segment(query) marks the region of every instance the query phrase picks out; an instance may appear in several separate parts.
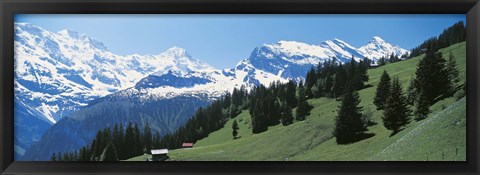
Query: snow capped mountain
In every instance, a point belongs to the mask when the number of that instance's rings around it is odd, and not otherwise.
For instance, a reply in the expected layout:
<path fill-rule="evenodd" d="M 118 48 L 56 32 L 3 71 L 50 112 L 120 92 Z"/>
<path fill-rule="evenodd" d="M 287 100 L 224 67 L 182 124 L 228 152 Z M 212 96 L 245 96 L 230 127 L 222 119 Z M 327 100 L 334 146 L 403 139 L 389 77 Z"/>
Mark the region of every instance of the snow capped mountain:
<path fill-rule="evenodd" d="M 85 105 L 93 99 L 132 87 L 145 76 L 155 73 L 157 75 L 174 72 L 181 76 L 190 72 L 200 72 L 215 71 L 212 67 L 198 60 L 193 59 L 184 49 L 174 47 L 158 55 L 135 55 L 119 56 L 108 51 L 104 44 L 83 34 L 68 30 L 63 30 L 57 33 L 52 33 L 34 25 L 23 23 L 15 23 L 15 88 L 16 94 L 21 96 L 26 104 L 42 112 L 44 116 L 54 123 L 63 117 Z"/>
<path fill-rule="evenodd" d="M 186 93 L 195 93 L 199 91 L 217 95 L 230 90 L 243 84 L 249 85 L 268 84 L 273 81 L 285 81 L 289 79 L 300 80 L 309 68 L 325 60 L 335 58 L 344 63 L 350 60 L 352 55 L 358 60 L 367 57 L 371 59 L 378 59 L 382 56 L 393 53 L 397 55 L 401 55 L 409 52 L 397 46 L 389 43 L 376 36 L 366 45 L 358 49 L 339 39 L 325 41 L 318 45 L 314 45 L 293 41 L 282 41 L 272 44 L 265 44 L 254 49 L 249 58 L 240 61 L 235 68 L 224 70 L 217 70 L 205 63 L 193 58 L 183 48 L 173 47 L 158 55 L 133 55 L 119 56 L 109 51 L 103 43 L 85 35 L 69 30 L 64 30 L 54 33 L 33 25 L 25 23 L 15 23 L 15 90 L 24 103 L 38 110 L 52 123 L 86 105 L 90 100 L 129 88 L 159 96 L 163 93 L 173 93 L 179 95 Z"/>
<path fill-rule="evenodd" d="M 134 87 L 139 87 L 143 92 L 147 91 L 140 84 L 147 81 L 149 76 L 158 76 L 162 78 L 171 76 L 185 77 L 184 82 L 188 84 L 189 76 L 204 78 L 204 75 L 211 74 L 209 82 L 213 81 L 219 72 L 207 64 L 193 58 L 183 48 L 173 47 L 158 55 L 138 55 L 138 54 L 122 56 L 110 52 L 104 44 L 86 35 L 68 30 L 64 30 L 54 33 L 40 27 L 25 23 L 15 23 L 15 78 L 14 85 L 16 106 L 15 104 L 16 120 L 23 123 L 16 123 L 15 129 L 19 131 L 15 140 L 16 147 L 23 150 L 28 148 L 33 142 L 39 140 L 40 134 L 63 118 L 85 107 L 93 100 L 123 90 Z M 195 94 L 196 93 L 180 89 L 180 91 L 154 94 L 155 96 L 162 95 L 169 97 L 175 96 L 185 93 Z M 221 94 L 225 91 L 225 87 L 211 88 L 211 83 L 207 88 L 195 87 L 209 90 L 204 93 Z M 165 85 L 168 91 L 171 84 L 163 84 L 156 82 L 158 92 Z M 175 80 L 171 79 L 172 83 L 180 83 Z M 16 153 L 20 156 L 24 151 Z M 28 120 L 37 122 L 23 122 Z"/>
<path fill-rule="evenodd" d="M 368 43 L 368 44 L 359 48 L 358 51 L 361 54 L 370 58 L 380 59 L 383 56 L 388 56 L 393 53 L 395 55 L 399 57 L 405 54 L 409 54 L 409 51 L 405 50 L 398 46 L 387 42 L 385 41 L 381 38 L 377 36 L 374 36 Z"/>
<path fill-rule="evenodd" d="M 302 80 L 310 68 L 323 61 L 335 58 L 341 63 L 349 62 L 353 56 L 357 62 L 365 57 L 376 60 L 383 56 L 393 54 L 400 56 L 409 52 L 397 46 L 389 43 L 376 36 L 364 46 L 356 48 L 339 39 L 328 40 L 316 45 L 293 41 L 281 41 L 271 44 L 265 44 L 254 49 L 248 58 L 239 61 L 235 67 L 223 70 L 218 70 L 203 62 L 192 57 L 185 49 L 173 47 L 158 55 L 115 55 L 101 42 L 86 35 L 69 30 L 51 32 L 28 23 L 15 23 L 15 96 L 16 132 L 20 137 L 15 139 L 16 155 L 21 156 L 27 148 L 31 157 L 25 159 L 40 160 L 48 159 L 50 152 L 76 150 L 93 138 L 96 131 L 117 123 L 129 121 L 138 122 L 148 121 L 158 125 L 157 130 L 167 134 L 180 126 L 194 114 L 195 110 L 230 91 L 243 85 L 249 89 L 254 86 L 262 84 L 267 86 L 274 81 Z M 30 151 L 29 146 L 39 139 L 45 131 L 44 137 Z M 50 145 L 58 139 L 62 139 L 64 145 Z"/>
<path fill-rule="evenodd" d="M 377 60 L 384 56 L 392 54 L 400 56 L 410 52 L 395 45 L 386 42 L 379 37 L 375 36 L 368 44 L 359 48 L 356 48 L 345 42 L 339 39 L 327 40 L 318 45 L 314 45 L 293 41 L 282 41 L 272 44 L 268 44 L 255 48 L 250 57 L 239 62 L 236 67 L 232 70 L 237 77 L 243 78 L 243 82 L 248 85 L 252 84 L 255 85 L 262 84 L 267 85 L 273 81 L 279 81 L 284 82 L 289 79 L 298 80 L 303 79 L 309 69 L 321 62 L 335 58 L 341 63 L 345 63 L 351 60 L 352 55 L 357 62 L 366 57 L 372 60 Z"/>

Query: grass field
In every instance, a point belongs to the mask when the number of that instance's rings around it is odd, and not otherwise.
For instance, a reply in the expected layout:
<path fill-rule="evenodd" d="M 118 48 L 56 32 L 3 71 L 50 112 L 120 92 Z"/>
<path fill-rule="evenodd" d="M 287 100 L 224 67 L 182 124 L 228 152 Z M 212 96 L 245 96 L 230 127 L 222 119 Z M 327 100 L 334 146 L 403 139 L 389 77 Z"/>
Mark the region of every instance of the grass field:
<path fill-rule="evenodd" d="M 269 127 L 268 131 L 258 134 L 251 134 L 250 117 L 248 110 L 242 112 L 236 119 L 239 125 L 239 139 L 233 139 L 231 127 L 233 120 L 229 120 L 221 130 L 211 133 L 208 137 L 198 141 L 193 149 L 185 149 L 169 150 L 170 160 L 176 161 L 197 160 L 227 160 L 272 160 L 276 161 L 293 160 L 328 160 L 351 160 L 355 161 L 370 160 L 416 160 L 420 161 L 445 160 L 466 160 L 466 112 L 465 98 L 458 101 L 453 97 L 439 101 L 430 108 L 432 112 L 427 119 L 419 122 L 412 121 L 407 128 L 393 136 L 390 136 L 391 132 L 384 127 L 381 120 L 382 112 L 375 110 L 373 99 L 382 71 L 387 70 L 391 77 L 398 76 L 405 91 L 416 70 L 416 65 L 422 56 L 368 70 L 369 84 L 374 86 L 359 91 L 362 107 L 366 110 L 372 110 L 375 122 L 379 123 L 370 127 L 368 132 L 375 136 L 347 145 L 338 145 L 332 135 L 333 128 L 339 102 L 332 99 L 323 98 L 308 100 L 314 107 L 307 119 L 301 122 L 296 122 L 288 126 L 280 125 Z M 460 73 L 460 83 L 465 82 L 466 62 L 466 54 L 465 43 L 460 43 L 441 50 L 446 58 L 450 52 L 455 56 Z M 144 161 L 150 155 L 143 155 L 128 160 Z"/>

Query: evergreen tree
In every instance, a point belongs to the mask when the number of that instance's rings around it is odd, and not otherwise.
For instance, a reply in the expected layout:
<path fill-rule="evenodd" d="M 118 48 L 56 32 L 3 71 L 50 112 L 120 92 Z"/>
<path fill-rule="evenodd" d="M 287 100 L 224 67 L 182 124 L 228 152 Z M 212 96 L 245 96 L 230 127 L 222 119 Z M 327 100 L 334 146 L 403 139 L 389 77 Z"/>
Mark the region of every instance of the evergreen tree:
<path fill-rule="evenodd" d="M 353 54 L 352 57 L 348 65 L 347 70 L 347 82 L 349 82 L 354 90 L 358 90 L 357 87 L 359 79 L 357 73 L 358 73 L 357 69 L 357 65 L 355 60 L 354 59 Z"/>
<path fill-rule="evenodd" d="M 348 66 L 347 77 L 348 75 L 348 81 L 352 83 L 354 90 L 359 90 L 363 88 L 364 86 L 364 82 L 368 81 L 368 76 L 367 71 L 368 67 L 362 66 L 362 64 L 356 62 L 353 55 Z"/>
<path fill-rule="evenodd" d="M 263 100 L 265 101 L 263 102 L 267 104 L 266 111 L 266 116 L 268 121 L 267 125 L 272 126 L 276 125 L 280 123 L 281 115 L 280 106 L 276 97 L 274 97 L 272 93 L 271 94 L 272 89 L 269 89 L 267 93 L 267 98 Z"/>
<path fill-rule="evenodd" d="M 413 106 L 416 98 L 417 98 L 416 95 L 416 91 L 414 83 L 414 78 L 413 76 L 410 80 L 410 81 L 407 91 L 407 103 L 412 106 Z"/>
<path fill-rule="evenodd" d="M 305 94 L 308 99 L 314 98 L 313 97 L 312 88 L 316 82 L 317 80 L 316 73 L 313 67 L 308 71 L 307 75 L 306 73 L 305 86 Z"/>
<path fill-rule="evenodd" d="M 345 85 L 347 81 L 347 74 L 343 66 L 341 65 L 340 64 L 336 70 L 336 72 L 334 80 L 334 84 L 332 89 L 333 93 L 333 95 L 336 99 L 337 98 L 344 94 Z"/>
<path fill-rule="evenodd" d="M 285 103 L 287 102 L 283 102 L 281 106 L 281 123 L 285 126 L 289 125 L 293 123 L 293 118 L 292 109 Z"/>
<path fill-rule="evenodd" d="M 391 84 L 389 74 L 384 70 L 379 83 L 377 87 L 376 92 L 374 99 L 374 104 L 376 105 L 376 109 L 379 110 L 383 110 L 386 103 L 387 99 L 390 95 L 390 86 Z"/>
<path fill-rule="evenodd" d="M 383 55 L 379 60 L 378 66 L 379 65 L 380 66 L 384 66 L 386 63 L 385 57 Z"/>
<path fill-rule="evenodd" d="M 410 114 L 411 112 L 408 106 L 407 100 L 404 94 L 400 83 L 398 77 L 395 77 L 392 82 L 391 89 L 384 107 L 385 108 L 384 115 L 382 118 L 385 127 L 388 129 L 393 131 L 392 136 L 398 132 L 404 128 L 410 121 Z"/>
<path fill-rule="evenodd" d="M 133 128 L 132 123 L 129 122 L 126 129 L 125 134 L 124 145 L 128 147 L 129 148 L 125 150 L 125 157 L 132 157 L 136 156 L 135 152 L 133 148 L 133 147 L 136 143 L 135 142 L 135 134 Z"/>
<path fill-rule="evenodd" d="M 160 148 L 161 144 L 160 145 L 161 141 L 161 136 L 159 131 L 156 131 L 153 137 L 153 145 L 154 145 L 152 149 L 156 149 Z"/>
<path fill-rule="evenodd" d="M 152 150 L 152 144 L 153 146 L 152 139 L 152 131 L 148 123 L 147 122 L 144 126 L 143 137 L 143 144 L 145 149 L 145 153 L 146 153 L 151 150 Z"/>
<path fill-rule="evenodd" d="M 370 66 L 370 65 L 372 62 L 368 57 L 364 57 L 364 59 L 362 61 L 363 65 L 368 69 Z"/>
<path fill-rule="evenodd" d="M 310 111 L 313 107 L 307 102 L 307 99 L 305 94 L 305 90 L 302 84 L 303 83 L 299 83 L 298 94 L 298 102 L 296 110 L 296 120 L 301 121 L 305 120 L 306 116 L 310 115 Z"/>
<path fill-rule="evenodd" d="M 108 142 L 107 146 L 105 147 L 104 152 L 101 157 L 102 157 L 103 162 L 104 161 L 116 161 L 120 160 L 118 158 L 117 151 L 115 147 L 112 142 Z"/>
<path fill-rule="evenodd" d="M 359 88 L 363 88 L 364 86 L 364 82 L 367 82 L 369 79 L 368 73 L 369 63 L 368 61 L 362 61 L 364 60 L 360 61 L 360 63 L 358 63 L 358 74 L 357 74 L 359 77 L 359 81 L 361 81 L 361 87 Z"/>
<path fill-rule="evenodd" d="M 119 127 L 117 124 L 115 124 L 113 130 L 113 132 L 112 137 L 114 146 L 115 146 L 119 153 L 118 157 L 121 158 L 127 158 L 123 155 L 119 154 L 124 150 L 123 147 L 124 147 L 123 144 L 124 135 L 123 130 L 123 125 L 122 123 Z M 81 150 L 80 153 L 82 154 L 85 152 Z M 80 157 L 82 157 L 81 155 Z"/>
<path fill-rule="evenodd" d="M 358 92 L 354 91 L 352 86 L 350 82 L 347 82 L 346 88 L 346 92 L 343 97 L 341 104 L 339 108 L 338 115 L 336 118 L 335 126 L 333 134 L 336 138 L 337 144 L 344 144 L 354 142 L 357 136 L 367 130 L 362 120 L 362 116 L 361 112 L 363 107 L 359 107 L 360 101 L 359 97 Z"/>
<path fill-rule="evenodd" d="M 286 85 L 285 92 L 285 98 L 287 105 L 291 108 L 292 108 L 296 107 L 298 102 L 297 103 L 296 92 L 296 85 L 294 81 L 290 80 L 289 81 Z"/>
<path fill-rule="evenodd" d="M 250 101 L 250 107 L 249 111 L 251 116 L 252 128 L 252 133 L 260 133 L 267 130 L 268 128 L 269 121 L 268 110 L 269 105 L 268 98 L 268 93 L 266 87 L 262 85 L 261 85 L 254 88 L 251 94 Z"/>
<path fill-rule="evenodd" d="M 79 161 L 90 161 L 90 155 L 89 155 L 90 153 L 88 149 L 88 147 L 84 146 L 86 147 L 82 147 L 79 152 Z"/>
<path fill-rule="evenodd" d="M 443 95 L 447 92 L 449 84 L 448 76 L 446 68 L 445 61 L 442 56 L 442 55 L 436 48 L 436 44 L 432 44 L 427 47 L 427 50 L 424 58 L 418 63 L 414 83 L 416 91 L 422 91 L 429 103 L 430 104 L 435 101 L 437 97 Z"/>
<path fill-rule="evenodd" d="M 458 71 L 456 62 L 453 54 L 451 53 L 450 52 L 449 57 L 446 69 L 448 77 L 447 92 L 446 96 L 451 96 L 455 93 L 456 89 L 455 89 L 457 84 L 459 81 L 459 71 Z"/>
<path fill-rule="evenodd" d="M 389 62 L 390 61 L 392 63 L 398 62 L 399 60 L 398 56 L 394 55 L 394 54 L 393 52 L 390 56 Z"/>
<path fill-rule="evenodd" d="M 226 93 L 223 99 L 223 108 L 227 109 L 228 108 L 231 106 L 232 98 L 230 93 Z"/>
<path fill-rule="evenodd" d="M 134 132 L 134 143 L 133 147 L 135 155 L 136 156 L 141 155 L 143 152 L 143 145 L 141 133 L 140 129 L 137 123 L 135 123 L 134 126 L 133 130 Z"/>
<path fill-rule="evenodd" d="M 425 94 L 424 90 L 422 89 L 418 92 L 417 93 L 417 98 L 415 101 L 415 112 L 414 110 L 415 116 L 415 120 L 418 121 L 422 120 L 426 118 L 430 112 L 429 105 L 430 107 L 430 102 Z"/>
<path fill-rule="evenodd" d="M 323 79 L 319 78 L 312 88 L 312 91 L 314 98 L 318 98 L 322 96 L 323 96 L 324 92 L 324 83 Z"/>
<path fill-rule="evenodd" d="M 229 115 L 231 118 L 235 118 L 240 112 L 240 109 L 239 111 L 238 107 L 233 104 L 231 104 L 229 108 Z"/>
<path fill-rule="evenodd" d="M 239 128 L 238 124 L 236 119 L 235 119 L 232 125 L 232 134 L 234 139 L 237 139 L 237 136 Z"/>

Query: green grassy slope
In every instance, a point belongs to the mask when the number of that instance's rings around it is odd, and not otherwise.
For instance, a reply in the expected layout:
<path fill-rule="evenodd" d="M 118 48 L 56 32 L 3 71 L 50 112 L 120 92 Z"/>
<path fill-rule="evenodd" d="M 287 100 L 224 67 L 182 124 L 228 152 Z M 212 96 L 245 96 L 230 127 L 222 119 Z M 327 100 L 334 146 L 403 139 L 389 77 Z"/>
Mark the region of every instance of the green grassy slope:
<path fill-rule="evenodd" d="M 417 160 L 466 160 L 465 148 L 466 142 L 466 107 L 465 98 L 456 102 L 444 110 L 429 118 L 423 122 L 399 139 L 371 158 L 375 160 L 408 160 L 413 158 Z M 441 134 L 431 134 L 433 133 L 443 133 Z"/>
<path fill-rule="evenodd" d="M 421 56 L 369 70 L 368 73 L 370 78 L 368 84 L 374 86 L 359 91 L 362 106 L 367 110 L 373 111 L 374 119 L 379 124 L 369 127 L 368 133 L 376 134 L 372 137 L 349 145 L 338 145 L 332 136 L 332 132 L 339 102 L 332 99 L 323 98 L 308 100 L 315 107 L 305 121 L 297 122 L 285 127 L 281 125 L 269 127 L 268 131 L 258 134 L 252 134 L 250 127 L 250 117 L 248 110 L 244 111 L 236 118 L 240 128 L 239 133 L 240 139 L 233 140 L 231 126 L 233 121 L 229 119 L 224 128 L 212 133 L 208 137 L 198 141 L 193 149 L 185 149 L 171 150 L 169 154 L 171 160 L 302 160 L 426 160 L 429 154 L 429 160 L 465 160 L 465 99 L 455 103 L 455 98 L 449 98 L 438 102 L 431 107 L 432 112 L 428 119 L 418 122 L 412 122 L 406 129 L 391 137 L 390 131 L 383 127 L 381 119 L 382 111 L 376 111 L 373 102 L 376 86 L 384 69 L 392 76 L 399 76 L 405 91 L 416 70 L 416 66 Z M 458 67 L 460 71 L 460 83 L 464 83 L 466 67 L 465 43 L 460 43 L 441 50 L 446 57 L 451 51 L 456 58 Z M 132 159 L 145 159 L 143 155 Z"/>

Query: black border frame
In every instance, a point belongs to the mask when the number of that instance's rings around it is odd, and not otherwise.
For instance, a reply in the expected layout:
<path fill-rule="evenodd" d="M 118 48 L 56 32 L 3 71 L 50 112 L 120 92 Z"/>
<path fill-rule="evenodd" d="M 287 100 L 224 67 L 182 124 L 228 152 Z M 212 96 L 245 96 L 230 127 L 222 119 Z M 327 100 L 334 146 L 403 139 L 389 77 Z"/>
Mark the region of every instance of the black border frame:
<path fill-rule="evenodd" d="M 83 0 L 46 0 L 42 1 L 30 0 L 5 0 L 0 2 L 1 21 L 0 42 L 0 75 L 1 79 L 0 94 L 0 174 L 7 174 L 176 174 L 316 174 L 462 174 L 479 174 L 479 133 L 478 128 L 480 124 L 478 119 L 480 90 L 478 85 L 480 64 L 479 60 L 480 38 L 480 3 L 476 0 L 439 0 L 430 2 L 425 0 L 295 0 L 140 0 Z M 358 162 L 262 162 L 166 162 L 159 163 L 144 162 L 14 162 L 13 155 L 13 44 L 13 28 L 14 14 L 158 14 L 164 14 L 313 14 L 318 13 L 341 14 L 422 14 L 466 14 L 467 18 L 467 146 L 467 162 L 378 162 L 374 161 Z"/>

